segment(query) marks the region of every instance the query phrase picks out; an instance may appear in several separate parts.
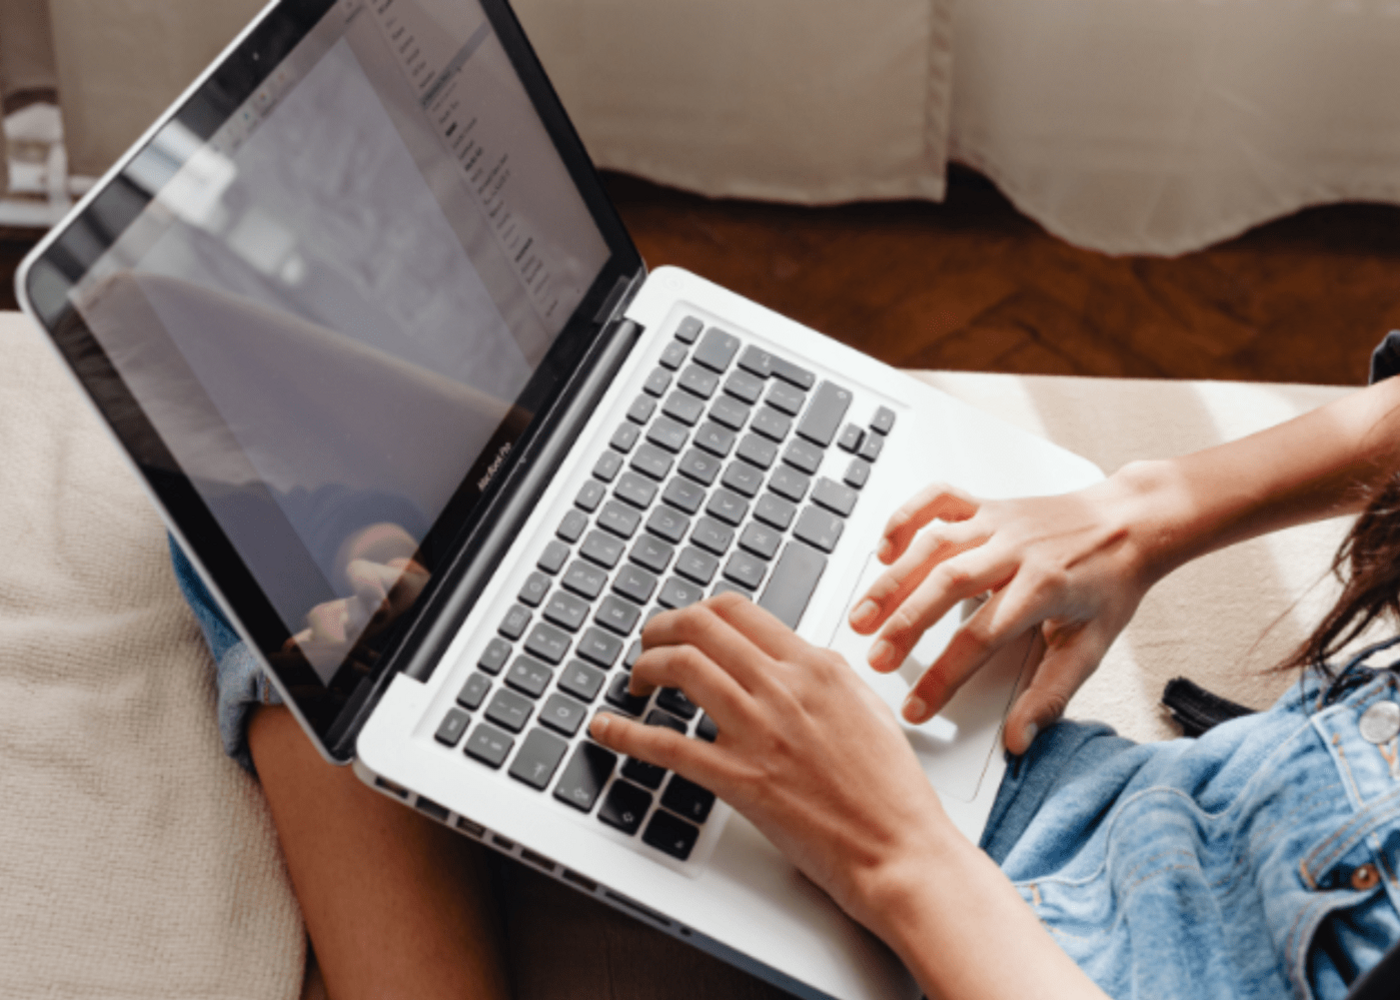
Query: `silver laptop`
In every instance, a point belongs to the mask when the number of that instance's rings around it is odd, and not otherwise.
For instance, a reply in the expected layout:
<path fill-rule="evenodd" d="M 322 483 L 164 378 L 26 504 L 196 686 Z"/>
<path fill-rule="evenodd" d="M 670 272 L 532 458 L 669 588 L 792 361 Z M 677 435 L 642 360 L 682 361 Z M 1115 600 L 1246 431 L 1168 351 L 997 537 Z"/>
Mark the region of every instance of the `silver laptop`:
<path fill-rule="evenodd" d="M 713 722 L 679 690 L 634 699 L 626 685 L 648 617 L 730 589 L 746 595 L 815 643 L 840 649 L 893 707 L 958 625 L 956 613 L 930 631 L 901 672 L 880 677 L 863 666 L 867 643 L 843 624 L 852 601 L 882 568 L 870 556 L 894 507 L 934 478 L 989 496 L 1068 491 L 1100 478 L 1092 465 L 734 294 L 674 268 L 647 274 L 505 0 L 307 0 L 271 4 L 25 261 L 17 290 L 113 431 L 197 569 L 324 756 L 431 817 L 798 994 L 850 999 L 917 995 L 895 958 L 799 875 L 753 827 L 703 788 L 588 741 L 586 724 L 596 711 L 617 711 L 703 739 L 718 738 Z M 1005 766 L 999 745 L 1003 715 L 1037 651 L 1028 637 L 976 677 L 935 720 L 906 732 L 954 822 L 972 839 L 981 833 Z"/>

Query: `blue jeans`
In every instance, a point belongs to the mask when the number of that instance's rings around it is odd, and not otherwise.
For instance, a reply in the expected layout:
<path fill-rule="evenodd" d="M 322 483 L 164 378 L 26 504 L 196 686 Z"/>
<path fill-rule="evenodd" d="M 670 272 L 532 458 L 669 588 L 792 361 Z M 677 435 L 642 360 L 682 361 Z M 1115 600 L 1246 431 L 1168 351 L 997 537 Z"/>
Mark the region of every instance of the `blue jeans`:
<path fill-rule="evenodd" d="M 1342 999 L 1351 983 L 1400 938 L 1400 773 L 1396 739 L 1375 746 L 1360 735 L 1359 718 L 1376 701 L 1400 698 L 1400 676 L 1357 664 L 1339 687 L 1357 683 L 1348 693 L 1329 701 L 1330 681 L 1310 675 L 1288 692 L 1271 710 L 1220 725 L 1199 738 L 1137 746 L 1101 724 L 1063 723 L 1044 732 L 1005 777 L 981 846 L 997 861 L 1065 951 L 1112 997 Z"/>

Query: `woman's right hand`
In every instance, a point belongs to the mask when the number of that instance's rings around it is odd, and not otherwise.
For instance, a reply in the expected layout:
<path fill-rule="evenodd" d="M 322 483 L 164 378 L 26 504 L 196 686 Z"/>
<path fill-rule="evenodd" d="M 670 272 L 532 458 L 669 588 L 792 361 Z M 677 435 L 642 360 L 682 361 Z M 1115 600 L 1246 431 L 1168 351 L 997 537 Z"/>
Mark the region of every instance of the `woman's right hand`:
<path fill-rule="evenodd" d="M 1146 559 L 1142 493 L 1130 466 L 1118 476 L 1068 495 L 983 501 L 947 485 L 932 485 L 908 502 L 889 520 L 878 557 L 890 567 L 855 606 L 850 623 L 859 634 L 880 633 L 868 657 L 873 668 L 885 673 L 899 668 L 926 630 L 964 600 L 990 594 L 911 689 L 902 714 L 911 722 L 925 722 L 944 706 L 963 683 L 1005 646 L 1033 628 L 1040 628 L 1048 649 L 1007 718 L 1004 741 L 1011 753 L 1024 753 L 1037 733 L 1055 721 L 1132 616 L 1156 576 Z"/>

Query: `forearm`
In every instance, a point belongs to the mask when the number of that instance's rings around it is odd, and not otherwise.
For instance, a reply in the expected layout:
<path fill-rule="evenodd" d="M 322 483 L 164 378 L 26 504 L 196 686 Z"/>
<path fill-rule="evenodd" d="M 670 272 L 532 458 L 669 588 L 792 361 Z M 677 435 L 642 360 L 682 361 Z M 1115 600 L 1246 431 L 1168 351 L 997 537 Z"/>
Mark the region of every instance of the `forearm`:
<path fill-rule="evenodd" d="M 1176 458 L 1128 464 L 1101 487 L 1116 496 L 1134 530 L 1140 568 L 1148 585 L 1197 556 L 1262 534 L 1300 523 L 1360 511 L 1370 490 L 1400 466 L 1400 380 L 1390 380 L 1240 440 Z"/>

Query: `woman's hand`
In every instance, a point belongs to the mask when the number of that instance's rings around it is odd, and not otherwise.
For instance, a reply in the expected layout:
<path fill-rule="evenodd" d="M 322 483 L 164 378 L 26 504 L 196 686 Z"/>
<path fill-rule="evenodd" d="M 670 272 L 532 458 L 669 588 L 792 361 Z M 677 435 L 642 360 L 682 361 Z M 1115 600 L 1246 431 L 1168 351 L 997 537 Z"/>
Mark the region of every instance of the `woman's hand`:
<path fill-rule="evenodd" d="M 1024 753 L 1038 732 L 1056 719 L 1130 619 L 1155 577 L 1148 571 L 1138 528 L 1138 491 L 1115 478 L 1068 495 L 997 501 L 982 501 L 946 485 L 933 485 L 905 504 L 889 521 L 878 557 L 889 566 L 851 613 L 851 627 L 865 635 L 880 630 L 868 658 L 873 669 L 888 673 L 901 665 L 927 629 L 964 600 L 989 595 L 912 688 L 902 712 L 914 724 L 928 720 L 947 703 L 962 684 L 1006 645 L 1033 628 L 1041 628 L 1048 649 L 1007 718 L 1004 742 L 1013 753 Z"/>
<path fill-rule="evenodd" d="M 707 788 L 741 812 L 850 915 L 884 937 L 891 909 L 881 901 L 906 883 L 908 874 L 961 838 L 951 826 L 890 710 L 837 654 L 810 646 L 762 608 L 728 593 L 682 611 L 659 615 L 644 629 L 644 651 L 633 668 L 631 690 L 638 695 L 659 686 L 679 688 L 710 715 L 720 731 L 714 744 L 604 713 L 592 723 L 591 735 L 609 748 L 668 768 Z"/>

